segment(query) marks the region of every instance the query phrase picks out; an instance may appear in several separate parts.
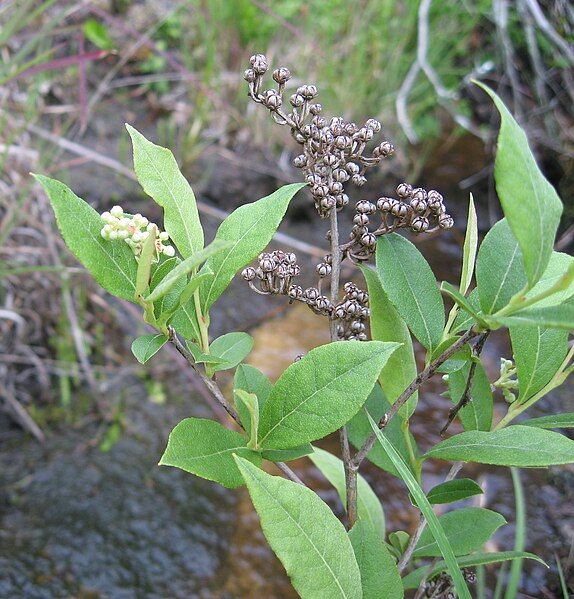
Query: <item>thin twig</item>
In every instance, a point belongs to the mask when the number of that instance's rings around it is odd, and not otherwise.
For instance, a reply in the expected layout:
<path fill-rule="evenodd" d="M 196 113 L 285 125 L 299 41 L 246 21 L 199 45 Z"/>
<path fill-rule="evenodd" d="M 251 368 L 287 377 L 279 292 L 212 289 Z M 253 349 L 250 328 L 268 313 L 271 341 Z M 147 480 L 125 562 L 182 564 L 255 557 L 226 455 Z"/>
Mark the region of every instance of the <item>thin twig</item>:
<path fill-rule="evenodd" d="M 45 443 L 45 436 L 43 432 L 36 423 L 28 412 L 12 393 L 2 385 L 0 385 L 0 396 L 12 412 L 14 416 L 21 426 L 31 434 L 41 443 Z"/>
<path fill-rule="evenodd" d="M 545 16 L 540 6 L 536 0 L 525 0 L 532 15 L 538 26 L 542 31 L 561 51 L 571 64 L 574 64 L 574 51 L 571 45 L 558 34 Z"/>
<path fill-rule="evenodd" d="M 480 335 L 476 343 L 474 350 L 475 357 L 476 359 L 472 361 L 469 371 L 469 373 L 464 392 L 461 398 L 455 406 L 449 410 L 448 418 L 446 423 L 440 432 L 440 436 L 444 437 L 449 427 L 463 407 L 464 408 L 471 400 L 471 391 L 478 361 L 482 352 L 484 345 L 491 331 L 487 330 Z"/>
<path fill-rule="evenodd" d="M 244 429 L 239 416 L 233 406 L 231 406 L 223 394 L 216 381 L 208 377 L 202 370 L 198 368 L 192 354 L 179 339 L 174 329 L 169 326 L 169 340 L 180 354 L 188 363 L 199 376 L 214 398 L 219 405 L 224 408 L 227 413 L 242 430 Z M 294 482 L 305 486 L 305 484 L 284 462 L 275 462 L 276 466 L 290 479 Z"/>
<path fill-rule="evenodd" d="M 409 385 L 401 394 L 393 404 L 389 410 L 381 419 L 379 423 L 379 428 L 383 430 L 400 409 L 417 390 L 429 379 L 434 375 L 439 367 L 478 334 L 471 328 L 461 336 L 435 360 L 428 365 Z M 355 455 L 353 461 L 353 465 L 358 468 L 372 448 L 376 440 L 376 435 L 373 431 L 369 436 L 361 448 Z"/>

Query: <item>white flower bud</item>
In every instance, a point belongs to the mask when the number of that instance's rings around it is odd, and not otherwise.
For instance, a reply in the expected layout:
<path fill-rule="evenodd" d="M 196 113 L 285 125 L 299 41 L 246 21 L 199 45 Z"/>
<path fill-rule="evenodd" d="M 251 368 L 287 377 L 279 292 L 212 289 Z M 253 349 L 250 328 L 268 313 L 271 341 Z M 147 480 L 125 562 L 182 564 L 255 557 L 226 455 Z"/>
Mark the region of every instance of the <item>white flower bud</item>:
<path fill-rule="evenodd" d="M 110 212 L 106 211 L 101 214 L 101 218 L 104 222 L 108 222 L 109 219 L 111 215 L 110 216 Z"/>
<path fill-rule="evenodd" d="M 109 232 L 109 240 L 114 240 L 118 239 L 118 231 L 114 230 L 113 230 Z"/>
<path fill-rule="evenodd" d="M 145 216 L 141 216 L 140 221 L 140 227 L 147 227 L 149 223 L 149 221 Z"/>
<path fill-rule="evenodd" d="M 163 253 L 167 256 L 169 257 L 173 257 L 175 254 L 175 248 L 174 250 L 173 246 L 163 246 L 162 249 Z"/>
<path fill-rule="evenodd" d="M 142 241 L 142 233 L 139 231 L 135 231 L 132 236 L 132 239 L 134 243 L 138 243 Z"/>
<path fill-rule="evenodd" d="M 110 211 L 111 215 L 117 218 L 121 218 L 123 215 L 123 209 L 121 206 L 115 205 Z"/>
<path fill-rule="evenodd" d="M 127 230 L 123 229 L 118 231 L 118 238 L 121 239 L 125 240 L 129 237 L 129 233 Z"/>
<path fill-rule="evenodd" d="M 167 241 L 169 238 L 169 234 L 166 232 L 164 231 L 159 234 L 159 239 L 162 241 Z"/>
<path fill-rule="evenodd" d="M 107 240 L 108 238 L 108 233 L 105 225 L 101 230 L 101 235 L 103 239 Z"/>
<path fill-rule="evenodd" d="M 123 229 L 127 229 L 131 222 L 129 218 L 124 217 L 119 220 L 118 226 Z"/>
<path fill-rule="evenodd" d="M 141 239 L 145 241 L 149 236 L 151 234 L 147 231 L 145 231 L 141 233 Z"/>

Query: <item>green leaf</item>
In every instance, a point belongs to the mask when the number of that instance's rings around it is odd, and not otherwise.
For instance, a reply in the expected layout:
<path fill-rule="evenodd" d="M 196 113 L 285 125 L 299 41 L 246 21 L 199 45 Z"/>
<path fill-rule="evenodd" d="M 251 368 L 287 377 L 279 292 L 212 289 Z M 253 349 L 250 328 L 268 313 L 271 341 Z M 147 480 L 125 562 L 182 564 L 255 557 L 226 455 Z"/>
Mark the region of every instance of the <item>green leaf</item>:
<path fill-rule="evenodd" d="M 568 331 L 574 330 L 574 298 L 571 298 L 560 305 L 537 308 L 528 308 L 520 311 L 508 316 L 496 318 L 499 322 L 509 327 L 515 325 L 536 326 L 546 328 L 553 328 L 564 329 Z"/>
<path fill-rule="evenodd" d="M 263 532 L 271 547 L 283 564 L 296 590 L 303 599 L 361 599 L 361 577 L 350 541 L 343 526 L 324 502 L 311 490 L 299 484 L 267 474 L 240 457 L 236 457 L 236 462 L 243 476 L 255 508 L 260 518 Z"/>
<path fill-rule="evenodd" d="M 455 555 L 459 556 L 468 554 L 481 548 L 491 537 L 498 528 L 506 523 L 505 518 L 498 513 L 487 509 L 475 507 L 467 507 L 445 513 L 438 518 Z M 441 552 L 430 530 L 425 528 L 413 554 L 414 557 L 441 557 Z"/>
<path fill-rule="evenodd" d="M 385 534 L 385 518 L 383 508 L 378 498 L 366 480 L 358 473 L 357 494 L 357 498 L 358 518 L 374 529 L 378 539 L 383 539 Z M 319 448 L 315 447 L 313 453 L 308 456 L 314 464 L 334 487 L 337 491 L 344 507 L 346 506 L 346 482 L 343 462 L 338 458 L 332 454 Z"/>
<path fill-rule="evenodd" d="M 262 454 L 263 458 L 274 462 L 295 460 L 313 453 L 313 447 L 311 444 L 307 443 L 300 446 L 293 448 L 281 450 L 271 450 L 263 451 Z"/>
<path fill-rule="evenodd" d="M 554 241 L 563 209 L 562 204 L 554 188 L 542 174 L 529 147 L 527 137 L 496 93 L 483 84 L 479 84 L 492 98 L 501 116 L 501 122 L 495 164 L 495 179 L 497 192 L 510 227 L 523 253 L 526 272 L 528 276 L 529 287 L 533 287 L 545 271 L 553 250 Z"/>
<path fill-rule="evenodd" d="M 137 301 L 142 294 L 143 294 L 150 284 L 150 277 L 152 266 L 152 262 L 156 249 L 155 244 L 157 232 L 157 228 L 154 227 L 152 231 L 149 234 L 143 245 L 141 253 L 139 257 L 136 278 L 136 286 L 134 299 Z"/>
<path fill-rule="evenodd" d="M 348 433 L 350 442 L 358 449 L 362 446 L 371 433 L 371 428 L 365 410 L 360 410 L 347 425 Z M 385 429 L 385 434 L 406 463 L 410 464 L 409 452 L 402 428 L 403 424 L 398 417 L 390 420 Z M 388 412 L 391 406 L 386 399 L 379 385 L 375 385 L 364 407 L 369 414 L 378 422 L 383 415 Z M 367 455 L 367 459 L 381 469 L 395 476 L 400 476 L 387 454 L 379 444 L 375 444 Z M 415 440 L 409 432 L 412 446 L 416 449 Z"/>
<path fill-rule="evenodd" d="M 432 351 L 440 342 L 445 323 L 444 304 L 434 274 L 423 256 L 413 244 L 398 234 L 392 233 L 379 237 L 377 242 L 376 263 L 377 272 L 384 291 L 412 332 L 425 348 Z"/>
<path fill-rule="evenodd" d="M 573 256 L 558 252 L 553 252 L 547 267 L 541 278 L 534 287 L 524 295 L 526 300 L 536 297 L 550 289 L 559 282 L 572 267 L 574 260 Z M 570 280 L 563 290 L 557 292 L 541 300 L 535 304 L 536 308 L 540 308 L 560 304 L 574 295 L 574 280 Z"/>
<path fill-rule="evenodd" d="M 83 25 L 83 32 L 86 38 L 96 46 L 104 50 L 111 50 L 113 47 L 113 43 L 110 37 L 106 26 L 102 23 L 90 17 Z"/>
<path fill-rule="evenodd" d="M 283 217 L 292 198 L 306 184 L 290 184 L 282 187 L 270 195 L 252 203 L 240 206 L 222 222 L 216 234 L 216 239 L 233 242 L 230 248 L 209 259 L 206 265 L 215 273 L 213 279 L 201 287 L 202 309 L 205 314 L 227 287 L 237 272 L 247 265 L 268 245 L 276 231 Z"/>
<path fill-rule="evenodd" d="M 489 431 L 492 425 L 493 411 L 493 397 L 489 381 L 481 364 L 477 363 L 475 368 L 475 372 L 472 383 L 470 395 L 471 399 L 469 403 L 459 411 L 458 416 L 465 430 L 478 430 Z M 470 368 L 470 361 L 462 369 L 450 373 L 448 383 L 450 399 L 455 405 L 461 400 L 467 384 Z"/>
<path fill-rule="evenodd" d="M 369 421 L 378 441 L 386 452 L 408 488 L 412 497 L 426 519 L 430 530 L 438 545 L 441 554 L 444 558 L 447 565 L 448 572 L 453 580 L 456 591 L 461 599 L 471 599 L 470 593 L 458 566 L 453 550 L 438 518 L 420 486 L 404 461 L 374 421 L 369 416 Z"/>
<path fill-rule="evenodd" d="M 298 361 L 288 367 L 276 383 L 262 411 L 260 435 L 262 447 L 266 449 L 283 449 L 300 445 L 321 438 L 343 426 L 360 408 L 366 400 L 388 358 L 397 347 L 396 343 L 348 341 L 339 341 L 315 348 Z"/>
<path fill-rule="evenodd" d="M 144 191 L 159 205 L 164 209 L 164 227 L 183 258 L 187 258 L 202 249 L 204 244 L 203 230 L 200 221 L 194 194 L 188 182 L 182 174 L 172 153 L 167 149 L 152 143 L 130 125 L 125 125 L 132 140 L 133 148 L 134 169 L 138 180 Z"/>
<path fill-rule="evenodd" d="M 445 281 L 441 285 L 441 290 L 449 296 L 455 303 L 472 317 L 482 328 L 487 329 L 488 325 L 480 315 L 474 308 L 467 298 L 462 295 L 453 285 Z"/>
<path fill-rule="evenodd" d="M 391 533 L 388 535 L 389 543 L 402 555 L 406 550 L 408 546 L 410 539 L 410 535 L 405 531 L 400 530 Z"/>
<path fill-rule="evenodd" d="M 253 346 L 253 338 L 248 334 L 244 332 L 233 332 L 221 336 L 214 340 L 210 345 L 210 354 L 224 361 L 216 364 L 213 370 L 218 371 L 227 370 L 235 367 L 248 355 Z"/>
<path fill-rule="evenodd" d="M 134 302 L 137 262 L 133 252 L 123 240 L 111 241 L 104 240 L 101 236 L 101 230 L 104 224 L 99 215 L 92 207 L 78 197 L 64 184 L 56 180 L 40 175 L 33 175 L 43 187 L 49 198 L 56 217 L 57 224 L 68 247 L 72 253 L 89 271 L 102 288 L 116 296 Z"/>
<path fill-rule="evenodd" d="M 270 380 L 259 370 L 251 365 L 243 364 L 239 364 L 234 375 L 234 389 L 241 389 L 249 393 L 253 393 L 257 396 L 260 413 L 271 392 L 273 386 Z M 237 404 L 236 407 L 242 423 L 249 436 L 250 433 L 250 415 L 243 404 Z M 308 444 L 309 452 L 312 451 L 312 447 Z"/>
<path fill-rule="evenodd" d="M 171 324 L 178 334 L 179 334 L 187 340 L 194 341 L 199 341 L 201 338 L 201 334 L 193 298 L 185 304 L 182 304 L 171 318 Z M 200 274 L 204 274 L 203 269 Z"/>
<path fill-rule="evenodd" d="M 222 364 L 225 360 L 211 354 L 207 354 L 203 353 L 200 347 L 196 344 L 186 340 L 186 344 L 194 359 L 195 363 L 214 364 Z"/>
<path fill-rule="evenodd" d="M 379 536 L 366 521 L 359 520 L 348 533 L 360 571 L 363 594 L 363 599 L 402 599 L 404 595 L 402 581 L 395 561 Z"/>
<path fill-rule="evenodd" d="M 468 215 L 465 239 L 463 249 L 463 259 L 459 290 L 460 294 L 464 295 L 469 289 L 472 279 L 475 264 L 478 242 L 478 235 L 477 216 L 472 194 L 470 194 Z"/>
<path fill-rule="evenodd" d="M 540 327 L 518 326 L 510 326 L 510 333 L 519 386 L 518 402 L 523 403 L 532 397 L 548 383 L 556 373 L 566 357 L 568 350 L 568 331 L 557 329 L 544 329 Z"/>
<path fill-rule="evenodd" d="M 500 552 L 476 553 L 472 555 L 458 558 L 458 563 L 460 568 L 470 567 L 508 561 L 518 559 L 532 559 L 548 567 L 544 561 L 532 553 L 524 552 L 506 551 Z M 407 575 L 402 581 L 405 590 L 417 589 L 428 570 L 428 564 L 415 570 Z M 446 565 L 444 561 L 439 561 L 433 568 L 429 577 L 431 579 L 441 572 L 446 571 Z"/>
<path fill-rule="evenodd" d="M 483 493 L 482 488 L 472 479 L 465 478 L 463 479 L 456 479 L 444 482 L 434 487 L 428 492 L 427 497 L 431 504 L 446 504 L 462 500 Z"/>
<path fill-rule="evenodd" d="M 361 270 L 367 283 L 371 314 L 370 318 L 371 338 L 377 341 L 396 342 L 401 344 L 389 358 L 379 377 L 379 382 L 389 402 L 393 403 L 414 379 L 417 375 L 417 369 L 411 336 L 406 324 L 387 297 L 382 287 L 378 274 L 367 266 L 362 266 Z M 415 410 L 418 400 L 418 392 L 415 392 L 403 407 L 398 412 L 406 421 Z"/>
<path fill-rule="evenodd" d="M 256 395 L 252 393 L 249 393 L 241 389 L 234 389 L 233 393 L 237 405 L 242 405 L 243 409 L 247 411 L 249 415 L 249 440 L 248 447 L 251 449 L 258 449 L 259 410 L 258 399 Z"/>
<path fill-rule="evenodd" d="M 162 315 L 172 309 L 177 305 L 178 299 L 184 288 L 185 283 L 182 279 L 166 296 L 154 303 L 154 313 L 157 320 Z M 169 258 L 160 257 L 160 262 L 152 270 L 149 288 L 151 294 L 164 277 L 180 262 L 179 258 L 174 256 Z"/>
<path fill-rule="evenodd" d="M 479 249 L 476 267 L 476 276 L 481 308 L 485 314 L 492 314 L 505 307 L 513 296 L 526 287 L 528 281 L 524 268 L 522 252 L 506 220 L 502 219 L 495 224 L 486 235 Z"/>
<path fill-rule="evenodd" d="M 469 345 L 466 344 L 439 367 L 437 372 L 445 373 L 449 373 L 457 371 L 464 367 L 472 358 L 472 353 Z M 431 361 L 435 360 L 439 357 L 452 345 L 460 338 L 457 336 L 451 336 L 446 339 L 435 349 L 431 355 Z"/>
<path fill-rule="evenodd" d="M 243 478 L 233 459 L 233 454 L 243 457 L 258 465 L 262 464 L 261 455 L 247 448 L 245 439 L 238 432 L 227 429 L 215 421 L 193 418 L 186 418 L 175 427 L 170 434 L 167 447 L 159 463 L 161 465 L 172 466 L 206 479 L 217 482 L 228 488 L 235 488 L 243 484 Z"/>
<path fill-rule="evenodd" d="M 424 457 L 454 461 L 475 462 L 495 465 L 525 467 L 543 467 L 552 465 L 567 464 L 574 462 L 574 442 L 563 435 L 549 431 L 528 426 L 515 425 L 489 432 L 475 431 L 468 431 L 454 436 L 436 445 L 427 452 Z"/>
<path fill-rule="evenodd" d="M 452 335 L 460 332 L 469 330 L 476 322 L 476 321 L 471 315 L 464 311 L 460 311 L 457 315 L 451 330 Z M 480 308 L 480 303 L 478 289 L 474 288 L 466 298 L 467 303 L 478 315 L 482 317 L 482 314 Z"/>
<path fill-rule="evenodd" d="M 228 248 L 231 244 L 215 240 L 205 248 L 195 252 L 172 269 L 155 288 L 153 292 L 145 298 L 145 301 L 154 302 L 166 295 L 180 279 L 187 281 L 187 275 L 196 269 L 199 265 L 210 257 Z"/>
<path fill-rule="evenodd" d="M 519 423 L 523 426 L 528 426 L 546 429 L 561 428 L 574 428 L 574 413 L 563 413 L 559 414 L 555 414 L 526 420 Z"/>
<path fill-rule="evenodd" d="M 142 364 L 146 363 L 150 359 L 167 343 L 168 339 L 164 334 L 149 334 L 138 337 L 134 340 L 131 346 L 131 351 L 138 361 Z"/>

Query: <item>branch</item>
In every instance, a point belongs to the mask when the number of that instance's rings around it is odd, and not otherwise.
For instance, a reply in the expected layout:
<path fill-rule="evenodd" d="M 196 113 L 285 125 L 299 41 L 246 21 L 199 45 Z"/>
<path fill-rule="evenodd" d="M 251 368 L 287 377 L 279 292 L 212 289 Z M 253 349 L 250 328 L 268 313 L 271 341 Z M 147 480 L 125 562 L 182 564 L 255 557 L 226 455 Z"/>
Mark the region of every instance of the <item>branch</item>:
<path fill-rule="evenodd" d="M 455 406 L 449 410 L 448 418 L 446 423 L 440 432 L 440 436 L 444 437 L 449 427 L 456 417 L 461 409 L 465 407 L 471 400 L 471 394 L 472 386 L 476 370 L 477 362 L 482 352 L 485 343 L 491 331 L 488 330 L 480 335 L 474 349 L 476 360 L 473 360 L 470 369 L 465 389 L 461 398 Z"/>
<path fill-rule="evenodd" d="M 192 354 L 179 339 L 174 329 L 169 326 L 169 340 L 193 369 L 200 377 L 218 404 L 222 406 L 239 427 L 244 430 L 243 426 L 235 409 L 229 403 L 224 396 L 216 382 L 199 369 L 198 369 Z M 292 481 L 305 486 L 302 480 L 283 462 L 275 462 L 276 466 Z"/>
<path fill-rule="evenodd" d="M 429 379 L 434 375 L 438 368 L 478 334 L 471 328 L 461 336 L 435 360 L 428 365 L 410 384 L 401 394 L 393 404 L 389 410 L 381 419 L 379 423 L 379 428 L 383 430 L 400 409 L 417 390 Z M 377 437 L 373 431 L 369 436 L 361 448 L 355 455 L 352 466 L 358 468 L 373 447 Z"/>

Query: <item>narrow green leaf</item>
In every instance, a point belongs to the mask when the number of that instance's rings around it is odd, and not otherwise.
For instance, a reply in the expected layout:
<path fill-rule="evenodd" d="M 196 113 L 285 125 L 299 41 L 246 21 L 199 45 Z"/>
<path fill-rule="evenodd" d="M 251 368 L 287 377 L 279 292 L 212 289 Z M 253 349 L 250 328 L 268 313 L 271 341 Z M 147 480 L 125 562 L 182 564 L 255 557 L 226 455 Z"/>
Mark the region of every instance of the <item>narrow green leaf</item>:
<path fill-rule="evenodd" d="M 184 288 L 185 283 L 182 279 L 168 294 L 156 302 L 154 302 L 154 312 L 156 319 L 177 306 L 178 299 Z M 157 286 L 163 279 L 176 265 L 180 263 L 180 258 L 175 257 L 165 258 L 161 257 L 159 262 L 152 270 L 149 288 L 150 294 Z"/>
<path fill-rule="evenodd" d="M 521 422 L 520 425 L 525 426 L 529 426 L 546 429 L 563 428 L 574 428 L 574 413 L 563 413 L 561 414 L 555 414 L 526 420 Z"/>
<path fill-rule="evenodd" d="M 290 184 L 282 187 L 270 195 L 250 204 L 243 205 L 238 208 L 222 222 L 216 234 L 216 239 L 233 242 L 231 247 L 209 259 L 207 265 L 214 273 L 213 279 L 201 287 L 202 306 L 203 312 L 207 313 L 209 309 L 227 287 L 237 272 L 252 261 L 270 242 L 282 219 L 292 198 L 306 184 Z"/>
<path fill-rule="evenodd" d="M 477 310 L 475 310 L 471 303 L 452 285 L 445 281 L 441 285 L 441 290 L 451 298 L 455 303 L 472 317 L 482 328 L 487 329 L 488 325 L 480 315 Z"/>
<path fill-rule="evenodd" d="M 476 462 L 486 464 L 523 467 L 542 467 L 561 464 L 566 464 L 574 462 L 574 442 L 561 434 L 529 426 L 513 425 L 502 429 L 489 432 L 477 431 L 468 431 L 454 436 L 436 445 L 425 454 L 424 458 L 434 458 L 452 461 Z"/>
<path fill-rule="evenodd" d="M 444 304 L 434 274 L 423 256 L 413 244 L 399 234 L 392 233 L 379 237 L 377 242 L 376 263 L 377 272 L 384 291 L 412 332 L 425 348 L 432 351 L 440 342 L 445 323 Z"/>
<path fill-rule="evenodd" d="M 476 507 L 466 507 L 442 514 L 438 519 L 456 556 L 466 555 L 481 548 L 491 537 L 497 529 L 506 523 L 505 518 L 498 513 L 487 509 Z M 414 557 L 441 557 L 441 552 L 431 531 L 427 528 L 423 532 L 413 554 Z"/>
<path fill-rule="evenodd" d="M 402 599 L 404 595 L 403 587 L 399 572 L 395 561 L 379 535 L 372 528 L 366 521 L 359 520 L 348 533 L 360 571 L 363 594 L 363 599 Z"/>
<path fill-rule="evenodd" d="M 512 479 L 515 496 L 515 536 L 514 551 L 519 553 L 524 551 L 526 536 L 526 511 L 524 493 L 520 478 L 520 471 L 515 468 L 511 468 Z M 522 559 L 518 558 L 512 562 L 506 588 L 505 599 L 516 599 L 522 574 Z"/>
<path fill-rule="evenodd" d="M 245 439 L 238 432 L 227 429 L 215 421 L 193 418 L 185 418 L 171 431 L 166 449 L 159 463 L 161 465 L 172 466 L 206 479 L 214 481 L 228 488 L 235 488 L 243 484 L 243 478 L 234 461 L 233 454 L 243 457 L 257 465 L 261 464 L 261 455 L 247 448 Z"/>
<path fill-rule="evenodd" d="M 358 518 L 373 528 L 377 535 L 377 538 L 383 540 L 385 533 L 385 518 L 383 508 L 378 498 L 366 480 L 358 473 L 357 496 Z M 332 454 L 314 446 L 314 452 L 308 456 L 314 464 L 334 487 L 337 491 L 344 507 L 346 506 L 346 482 L 343 462 L 338 458 Z"/>
<path fill-rule="evenodd" d="M 459 291 L 462 295 L 466 294 L 471 284 L 475 263 L 478 244 L 478 233 L 477 216 L 472 194 L 471 192 L 469 200 L 469 205 L 466 232 L 463 250 L 463 258 L 461 276 L 460 280 Z"/>
<path fill-rule="evenodd" d="M 187 340 L 196 342 L 201 340 L 201 334 L 193 298 L 186 303 L 181 305 L 172 317 L 170 323 L 176 331 L 179 334 Z M 202 268 L 201 275 L 204 272 Z"/>
<path fill-rule="evenodd" d="M 150 359 L 167 343 L 168 339 L 164 334 L 149 334 L 148 335 L 144 335 L 137 338 L 132 342 L 131 349 L 132 353 L 141 364 L 145 363 Z"/>
<path fill-rule="evenodd" d="M 371 429 L 367 416 L 366 411 L 378 422 L 383 415 L 390 409 L 390 405 L 386 399 L 379 385 L 375 385 L 363 409 L 354 416 L 347 425 L 349 440 L 358 450 L 370 435 Z M 385 429 L 385 434 L 406 463 L 410 464 L 409 451 L 402 428 L 403 424 L 399 418 L 395 418 L 390 421 Z M 393 464 L 380 444 L 375 444 L 366 457 L 369 461 L 383 470 L 395 476 L 400 476 Z M 416 454 L 416 444 L 413 436 L 409 433 L 412 446 Z"/>
<path fill-rule="evenodd" d="M 530 559 L 538 562 L 548 567 L 546 563 L 536 555 L 526 552 L 504 551 L 506 552 L 499 552 L 477 553 L 471 555 L 458 558 L 458 563 L 460 568 L 471 567 L 520 559 Z M 420 583 L 428 570 L 428 566 L 423 566 L 408 574 L 402 581 L 405 590 L 416 589 L 419 587 Z M 446 570 L 446 565 L 444 561 L 439 561 L 433 568 L 429 578 L 430 579 L 434 578 L 437 574 Z"/>
<path fill-rule="evenodd" d="M 303 599 L 362 599 L 360 573 L 351 543 L 343 526 L 324 502 L 311 490 L 299 484 L 269 475 L 236 455 L 235 460 L 243 476 L 255 508 L 260 518 L 262 530 L 270 545 L 283 564 L 296 590 Z"/>
<path fill-rule="evenodd" d="M 214 273 L 209 269 L 204 268 L 201 273 L 197 273 L 192 276 L 189 281 L 185 286 L 181 294 L 180 301 L 179 300 L 180 305 L 184 305 L 190 301 L 194 294 L 197 289 L 203 284 L 213 277 Z"/>
<path fill-rule="evenodd" d="M 534 307 L 525 309 L 508 316 L 497 318 L 499 322 L 509 327 L 513 325 L 538 326 L 545 328 L 553 328 L 564 329 L 568 331 L 574 330 L 574 298 L 570 298 L 560 305 L 538 308 Z"/>
<path fill-rule="evenodd" d="M 219 371 L 231 369 L 238 365 L 249 353 L 253 346 L 253 338 L 248 334 L 244 332 L 233 332 L 221 336 L 214 340 L 210 345 L 210 354 L 224 361 L 215 365 L 214 371 Z"/>
<path fill-rule="evenodd" d="M 172 153 L 167 149 L 152 143 L 130 125 L 125 125 L 132 140 L 133 148 L 134 169 L 139 182 L 145 192 L 159 205 L 164 209 L 164 227 L 183 258 L 187 258 L 203 248 L 204 240 L 203 230 L 200 221 L 194 194 L 188 182 L 182 174 Z"/>
<path fill-rule="evenodd" d="M 135 300 L 137 301 L 142 294 L 143 294 L 150 284 L 150 277 L 152 266 L 152 261 L 156 250 L 155 245 L 157 232 L 157 228 L 154 228 L 149 234 L 143 245 L 141 253 L 139 257 L 136 279 Z"/>
<path fill-rule="evenodd" d="M 527 401 L 545 386 L 557 372 L 566 357 L 568 350 L 568 331 L 557 329 L 544 329 L 540 327 L 532 327 L 516 325 L 509 328 L 519 384 L 518 401 L 521 403 Z"/>
<path fill-rule="evenodd" d="M 441 525 L 432 507 L 418 483 L 406 464 L 389 441 L 378 427 L 376 423 L 369 417 L 370 424 L 376 435 L 378 441 L 386 452 L 408 488 L 415 502 L 428 522 L 428 526 L 439 547 L 447 565 L 448 572 L 453 580 L 456 591 L 461 599 L 472 599 L 458 565 L 453 550 Z"/>
<path fill-rule="evenodd" d="M 428 492 L 427 497 L 431 504 L 446 504 L 462 500 L 483 493 L 482 488 L 472 479 L 465 478 L 463 479 L 456 479 L 444 482 L 434 487 Z"/>
<path fill-rule="evenodd" d="M 397 347 L 396 343 L 348 341 L 339 341 L 315 348 L 298 361 L 287 368 L 276 383 L 262 411 L 260 436 L 262 447 L 266 449 L 285 449 L 321 438 L 343 426 L 360 408 L 366 400 L 388 358 Z"/>
<path fill-rule="evenodd" d="M 256 394 L 249 393 L 241 389 L 234 389 L 233 393 L 237 404 L 241 404 L 245 410 L 249 413 L 250 430 L 248 447 L 252 449 L 258 449 L 259 408 L 258 401 Z"/>
<path fill-rule="evenodd" d="M 464 311 L 459 311 L 452 327 L 451 332 L 453 334 L 468 330 L 477 322 L 471 315 Z M 468 304 L 482 319 L 482 313 L 480 307 L 480 303 L 478 289 L 474 288 L 466 298 Z"/>
<path fill-rule="evenodd" d="M 217 240 L 215 240 L 205 248 L 195 252 L 172 269 L 156 287 L 152 293 L 144 299 L 148 301 L 154 302 L 167 294 L 180 279 L 187 281 L 186 277 L 202 263 L 212 256 L 228 248 L 231 244 Z"/>
<path fill-rule="evenodd" d="M 295 460 L 313 453 L 313 447 L 309 442 L 293 448 L 281 450 L 268 450 L 262 451 L 263 458 L 274 462 Z"/>
<path fill-rule="evenodd" d="M 540 280 L 537 282 L 536 286 L 526 293 L 525 299 L 528 300 L 546 292 L 554 286 L 558 284 L 565 274 L 571 270 L 574 263 L 574 257 L 564 253 L 556 252 L 552 252 L 548 265 Z M 561 290 L 541 300 L 535 304 L 536 308 L 540 308 L 560 304 L 574 295 L 574 280 L 569 280 L 569 283 Z"/>
<path fill-rule="evenodd" d="M 496 93 L 485 85 L 477 84 L 491 96 L 501 116 L 501 122 L 495 164 L 495 179 L 497 192 L 510 227 L 521 248 L 530 287 L 534 286 L 544 273 L 553 250 L 554 240 L 563 209 L 562 204 L 554 188 L 542 174 L 530 149 L 526 135 Z"/>
<path fill-rule="evenodd" d="M 194 359 L 196 363 L 213 364 L 219 364 L 224 363 L 225 360 L 211 354 L 207 354 L 203 353 L 200 347 L 196 344 L 186 340 L 186 344 Z"/>
<path fill-rule="evenodd" d="M 469 403 L 459 411 L 458 416 L 465 430 L 477 430 L 488 431 L 491 429 L 493 414 L 493 396 L 488 378 L 481 364 L 477 362 L 470 392 L 471 399 Z M 448 383 L 450 399 L 455 405 L 460 401 L 466 388 L 471 365 L 469 361 L 462 369 L 450 373 Z"/>
<path fill-rule="evenodd" d="M 243 390 L 256 395 L 258 399 L 259 411 L 261 413 L 263 407 L 273 387 L 271 382 L 259 369 L 247 364 L 239 364 L 235 372 L 234 379 L 234 388 Z M 250 416 L 248 412 L 242 404 L 236 404 L 240 419 L 249 436 L 250 433 Z M 309 451 L 313 449 L 308 445 Z"/>
<path fill-rule="evenodd" d="M 396 342 L 401 344 L 389 358 L 379 377 L 379 382 L 389 403 L 393 403 L 408 386 L 417 375 L 417 369 L 411 335 L 406 324 L 385 294 L 377 273 L 365 265 L 360 268 L 367 283 L 371 314 L 370 318 L 371 338 L 377 341 Z M 415 410 L 418 402 L 418 393 L 417 391 L 399 411 L 399 415 L 407 420 Z"/>
<path fill-rule="evenodd" d="M 101 49 L 106 50 L 111 50 L 113 47 L 113 43 L 110 37 L 106 26 L 102 23 L 92 18 L 90 18 L 84 22 L 83 31 L 86 38 L 95 45 Z"/>
<path fill-rule="evenodd" d="M 104 240 L 100 235 L 103 224 L 99 214 L 90 206 L 78 197 L 64 184 L 56 180 L 40 175 L 34 175 L 44 189 L 49 198 L 56 217 L 58 227 L 70 251 L 86 268 L 103 288 L 112 294 L 123 299 L 134 302 L 137 262 L 133 252 L 123 240 L 111 241 Z"/>
<path fill-rule="evenodd" d="M 472 358 L 472 354 L 470 345 L 466 344 L 439 367 L 437 372 L 446 373 L 451 373 L 459 370 L 469 363 Z M 435 349 L 431 355 L 431 361 L 435 360 L 439 357 L 452 345 L 460 338 L 457 336 L 451 336 L 446 339 Z"/>
<path fill-rule="evenodd" d="M 524 268 L 522 252 L 505 218 L 495 224 L 486 235 L 479 249 L 476 266 L 476 276 L 481 308 L 485 314 L 492 314 L 505 307 L 513 296 L 526 287 L 528 281 Z"/>

